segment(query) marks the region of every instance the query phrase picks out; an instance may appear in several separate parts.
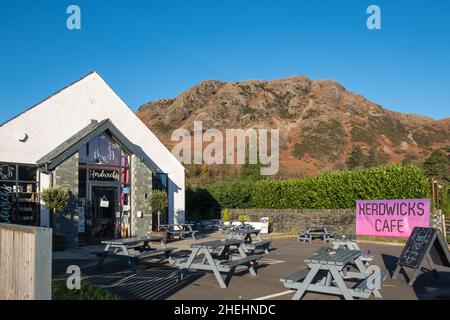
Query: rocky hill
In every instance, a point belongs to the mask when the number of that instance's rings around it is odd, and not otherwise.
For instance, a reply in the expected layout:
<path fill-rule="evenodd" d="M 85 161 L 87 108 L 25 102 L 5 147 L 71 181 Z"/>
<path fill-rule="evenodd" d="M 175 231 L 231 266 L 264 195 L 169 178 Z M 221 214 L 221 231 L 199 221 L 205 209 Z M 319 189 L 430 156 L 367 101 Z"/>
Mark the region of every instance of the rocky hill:
<path fill-rule="evenodd" d="M 281 176 L 298 176 L 309 175 L 326 170 L 344 169 L 350 152 L 355 145 L 359 145 L 366 156 L 371 152 L 376 155 L 377 164 L 407 161 L 421 161 L 434 149 L 450 145 L 450 119 L 436 120 L 422 116 L 391 111 L 369 101 L 363 97 L 349 91 L 336 81 L 330 80 L 311 80 L 305 77 L 297 76 L 284 79 L 276 79 L 271 81 L 251 80 L 239 82 L 204 81 L 186 91 L 173 99 L 166 99 L 145 104 L 137 110 L 137 114 L 160 139 L 171 149 L 174 143 L 170 141 L 170 133 L 177 128 L 186 128 L 192 132 L 194 120 L 201 120 L 204 128 L 278 128 L 280 132 L 281 162 Z"/>

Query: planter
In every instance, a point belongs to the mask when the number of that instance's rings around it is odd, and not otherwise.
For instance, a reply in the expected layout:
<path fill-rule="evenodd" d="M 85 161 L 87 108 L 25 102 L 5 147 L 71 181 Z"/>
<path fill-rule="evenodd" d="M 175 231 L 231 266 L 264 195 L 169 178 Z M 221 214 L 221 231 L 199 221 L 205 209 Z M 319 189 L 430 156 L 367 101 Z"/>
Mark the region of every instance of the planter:
<path fill-rule="evenodd" d="M 154 230 L 156 231 L 151 231 L 151 236 L 155 236 L 162 237 L 164 240 L 164 242 L 168 242 L 168 234 L 167 230 L 159 230 L 161 231 Z"/>

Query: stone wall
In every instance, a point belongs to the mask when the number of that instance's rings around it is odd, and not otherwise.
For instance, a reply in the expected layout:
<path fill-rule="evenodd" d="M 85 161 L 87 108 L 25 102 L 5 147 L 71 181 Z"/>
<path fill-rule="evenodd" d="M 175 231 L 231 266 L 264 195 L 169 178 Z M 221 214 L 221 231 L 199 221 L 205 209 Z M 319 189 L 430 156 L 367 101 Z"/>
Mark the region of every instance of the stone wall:
<path fill-rule="evenodd" d="M 131 226 L 132 236 L 146 236 L 149 231 L 151 231 L 152 223 L 152 214 L 151 209 L 148 205 L 148 197 L 150 197 L 152 186 L 152 171 L 137 157 L 133 155 L 132 160 L 132 172 L 131 197 L 132 213 Z"/>
<path fill-rule="evenodd" d="M 53 186 L 62 186 L 67 187 L 70 193 L 70 197 L 69 202 L 64 213 L 61 213 L 56 216 L 55 225 L 55 234 L 63 236 L 66 238 L 66 243 L 68 247 L 78 247 L 78 214 L 77 210 L 78 194 L 78 182 L 79 184 L 78 175 L 79 172 L 78 167 L 78 153 L 77 153 L 58 166 L 53 173 Z"/>
<path fill-rule="evenodd" d="M 355 213 L 354 209 L 228 209 L 232 220 L 237 220 L 240 215 L 248 216 L 249 221 L 260 221 L 262 217 L 270 217 L 273 222 L 273 232 L 296 232 L 304 230 L 307 224 L 318 224 L 327 226 L 330 230 L 339 234 L 355 234 Z M 221 217 L 223 218 L 223 211 L 222 209 Z"/>

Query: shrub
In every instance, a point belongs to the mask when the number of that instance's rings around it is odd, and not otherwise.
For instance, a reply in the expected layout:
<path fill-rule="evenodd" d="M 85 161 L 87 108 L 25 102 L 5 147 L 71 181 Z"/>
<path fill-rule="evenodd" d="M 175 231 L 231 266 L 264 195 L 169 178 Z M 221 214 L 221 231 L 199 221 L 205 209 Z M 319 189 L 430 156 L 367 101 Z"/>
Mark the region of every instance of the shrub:
<path fill-rule="evenodd" d="M 220 210 L 223 208 L 248 208 L 252 207 L 251 196 L 254 182 L 250 179 L 244 180 L 225 180 L 219 181 L 200 187 L 190 187 L 186 188 L 186 216 L 192 219 L 203 219 L 220 218 Z"/>
<path fill-rule="evenodd" d="M 52 213 L 50 217 L 50 224 L 53 229 L 55 220 L 55 213 L 62 213 L 66 208 L 68 204 L 70 198 L 70 194 L 68 189 L 64 187 L 60 186 L 50 187 L 44 190 L 41 195 L 42 200 L 44 201 L 45 207 L 49 209 Z"/>
<path fill-rule="evenodd" d="M 413 165 L 400 165 L 395 165 L 349 171 L 325 173 L 312 177 L 300 179 L 276 180 L 262 180 L 255 183 L 252 195 L 252 203 L 258 208 L 309 208 L 313 209 L 326 208 L 353 208 L 357 199 L 391 199 L 424 198 L 429 197 L 429 184 L 421 168 Z"/>
<path fill-rule="evenodd" d="M 152 190 L 150 198 L 148 200 L 148 204 L 151 208 L 153 211 L 157 212 L 157 218 L 158 230 L 160 230 L 161 218 L 161 213 L 165 212 L 168 206 L 168 196 L 166 191 L 162 190 Z"/>
<path fill-rule="evenodd" d="M 228 208 L 226 208 L 225 210 L 224 208 L 223 221 L 225 222 L 230 221 L 230 216 Z"/>
<path fill-rule="evenodd" d="M 248 217 L 244 215 L 239 215 L 238 217 L 238 221 L 240 222 L 244 222 L 248 221 Z"/>
<path fill-rule="evenodd" d="M 248 208 L 252 206 L 251 199 L 252 188 L 254 182 L 250 180 L 223 180 L 211 184 L 206 187 L 206 189 L 220 206 L 222 208 Z"/>

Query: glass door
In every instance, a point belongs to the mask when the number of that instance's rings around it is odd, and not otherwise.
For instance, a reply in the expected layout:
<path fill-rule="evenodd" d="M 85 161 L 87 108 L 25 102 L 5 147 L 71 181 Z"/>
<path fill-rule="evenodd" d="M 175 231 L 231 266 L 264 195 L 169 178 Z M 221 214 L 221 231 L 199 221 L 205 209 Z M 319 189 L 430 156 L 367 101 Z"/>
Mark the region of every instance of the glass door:
<path fill-rule="evenodd" d="M 103 240 L 116 239 L 120 237 L 119 231 L 120 229 L 120 213 L 118 197 L 119 189 L 117 186 L 112 186 L 91 184 L 91 238 L 94 243 L 97 243 Z"/>

